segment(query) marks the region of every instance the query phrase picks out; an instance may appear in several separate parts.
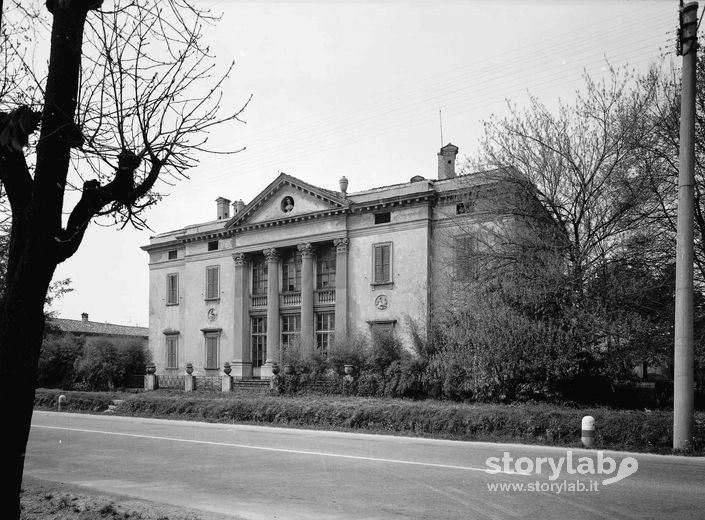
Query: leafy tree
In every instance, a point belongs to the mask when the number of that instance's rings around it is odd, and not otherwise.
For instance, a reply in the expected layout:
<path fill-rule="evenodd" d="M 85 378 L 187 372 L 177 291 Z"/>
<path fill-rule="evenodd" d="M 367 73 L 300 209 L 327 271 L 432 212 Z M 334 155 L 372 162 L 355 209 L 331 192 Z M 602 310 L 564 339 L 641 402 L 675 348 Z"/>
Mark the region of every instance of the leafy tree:
<path fill-rule="evenodd" d="M 671 68 L 665 61 L 654 65 L 641 79 L 639 87 L 643 90 L 655 92 L 655 101 L 644 114 L 644 119 L 649 120 L 653 130 L 641 143 L 639 168 L 642 176 L 647 179 L 651 197 L 656 198 L 655 213 L 651 215 L 659 233 L 667 235 L 674 244 L 677 225 L 677 212 L 680 134 L 680 95 L 681 91 L 679 70 Z M 705 280 L 705 55 L 698 53 L 696 65 L 695 166 L 695 203 L 694 208 L 695 244 L 694 257 L 697 277 L 702 284 Z"/>
<path fill-rule="evenodd" d="M 554 241 L 566 263 L 577 303 L 581 302 L 587 282 L 598 267 L 621 249 L 624 238 L 642 227 L 644 214 L 652 208 L 648 183 L 639 176 L 639 145 L 652 133 L 653 123 L 643 116 L 650 108 L 655 97 L 654 89 L 633 89 L 636 79 L 630 74 L 613 70 L 608 80 L 597 82 L 586 76 L 585 91 L 580 93 L 572 107 L 561 102 L 554 113 L 536 98 L 532 98 L 527 108 L 521 112 L 511 106 L 511 115 L 503 119 L 493 118 L 485 124 L 485 135 L 478 163 L 488 164 L 512 175 L 524 194 L 534 202 L 521 216 L 524 220 L 548 218 L 551 228 L 560 231 L 560 239 Z"/>
<path fill-rule="evenodd" d="M 81 356 L 77 361 L 75 366 L 76 378 L 81 385 L 90 390 L 111 390 L 125 386 L 129 375 L 134 374 L 141 374 L 145 372 L 146 364 L 149 360 L 149 354 L 142 342 L 122 339 L 90 338 L 85 343 Z"/>
<path fill-rule="evenodd" d="M 657 120 L 647 117 L 659 101 L 658 84 L 646 82 L 628 73 L 612 70 L 609 79 L 599 83 L 589 79 L 573 106 L 562 103 L 552 112 L 535 97 L 523 112 L 513 107 L 509 117 L 487 121 L 481 153 L 472 166 L 489 165 L 494 169 L 482 174 L 502 188 L 484 189 L 494 195 L 481 207 L 476 207 L 476 216 L 486 214 L 486 225 L 467 224 L 460 215 L 458 224 L 466 238 L 455 243 L 455 274 L 461 278 L 461 288 L 440 334 L 441 348 L 446 351 L 433 364 L 463 393 L 486 398 L 513 398 L 543 389 L 550 394 L 567 386 L 562 383 L 580 377 L 601 377 L 610 381 L 631 378 L 634 366 L 644 361 L 661 364 L 668 362 L 668 339 L 672 326 L 672 291 L 668 290 L 672 240 L 659 231 L 660 198 L 654 194 L 653 181 L 640 174 L 645 160 L 644 145 L 650 142 Z M 467 192 L 477 191 L 477 178 L 471 178 Z"/>
<path fill-rule="evenodd" d="M 0 492 L 7 518 L 19 518 L 19 493 L 33 404 L 38 359 L 44 330 L 44 303 L 56 266 L 76 253 L 94 217 L 107 216 L 119 225 L 143 225 L 143 210 L 159 200 L 157 180 L 184 178 L 187 169 L 197 163 L 197 154 L 206 151 L 207 133 L 223 122 L 236 122 L 241 109 L 221 116 L 219 91 L 231 68 L 219 75 L 203 41 L 201 30 L 215 19 L 182 0 L 131 2 L 117 0 L 110 10 L 102 10 L 102 0 L 47 0 L 45 9 L 29 14 L 23 2 L 6 5 L 1 18 L 3 74 L 0 78 L 0 182 L 12 213 L 4 292 L 0 301 L 0 405 L 13 420 L 13 427 L 6 432 L 5 483 Z M 31 59 L 39 45 L 49 46 L 49 58 L 45 68 Z M 24 24 L 33 30 L 20 30 Z"/>

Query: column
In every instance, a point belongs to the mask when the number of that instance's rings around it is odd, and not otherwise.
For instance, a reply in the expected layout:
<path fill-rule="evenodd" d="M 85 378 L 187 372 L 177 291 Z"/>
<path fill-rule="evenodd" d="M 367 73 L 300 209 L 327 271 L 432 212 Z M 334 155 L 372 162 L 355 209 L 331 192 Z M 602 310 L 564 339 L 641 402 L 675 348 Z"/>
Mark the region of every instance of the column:
<path fill-rule="evenodd" d="M 279 303 L 279 255 L 277 249 L 272 248 L 263 250 L 267 264 L 268 271 L 267 282 L 267 352 L 266 367 L 268 370 L 266 375 L 270 375 L 272 364 L 279 364 L 280 354 L 280 326 Z M 265 367 L 263 367 L 263 375 L 265 375 L 264 371 Z"/>
<path fill-rule="evenodd" d="M 334 241 L 336 249 L 336 264 L 335 287 L 336 291 L 335 300 L 335 335 L 339 338 L 345 338 L 347 334 L 347 316 L 348 312 L 347 299 L 348 271 L 348 260 L 349 238 L 341 238 Z"/>
<path fill-rule="evenodd" d="M 301 254 L 302 260 L 302 269 L 301 274 L 302 278 L 301 289 L 301 329 L 300 333 L 301 345 L 301 354 L 304 357 L 313 352 L 314 338 L 314 320 L 313 307 L 314 303 L 313 262 L 313 249 L 311 243 L 299 244 L 298 249 Z"/>
<path fill-rule="evenodd" d="M 233 377 L 237 379 L 247 379 L 251 377 L 251 351 L 249 337 L 249 301 L 250 297 L 249 282 L 249 266 L 243 253 L 233 253 L 235 275 L 234 286 L 234 311 L 233 334 L 233 346 L 231 367 Z"/>

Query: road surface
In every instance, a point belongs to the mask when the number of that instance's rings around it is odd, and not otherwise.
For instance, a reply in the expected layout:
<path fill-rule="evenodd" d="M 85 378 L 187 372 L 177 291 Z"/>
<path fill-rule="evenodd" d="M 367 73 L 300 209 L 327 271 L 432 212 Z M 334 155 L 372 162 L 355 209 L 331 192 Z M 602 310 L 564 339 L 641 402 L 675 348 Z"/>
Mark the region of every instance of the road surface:
<path fill-rule="evenodd" d="M 209 514 L 224 514 L 240 519 L 470 519 L 540 518 L 545 519 L 705 519 L 705 459 L 605 452 L 600 462 L 596 451 L 572 450 L 570 461 L 565 448 L 450 441 L 376 435 L 178 421 L 34 411 L 24 475 L 86 487 L 101 493 L 112 493 L 197 510 L 207 519 Z M 627 477 L 606 486 L 603 481 L 617 476 L 621 464 Z"/>

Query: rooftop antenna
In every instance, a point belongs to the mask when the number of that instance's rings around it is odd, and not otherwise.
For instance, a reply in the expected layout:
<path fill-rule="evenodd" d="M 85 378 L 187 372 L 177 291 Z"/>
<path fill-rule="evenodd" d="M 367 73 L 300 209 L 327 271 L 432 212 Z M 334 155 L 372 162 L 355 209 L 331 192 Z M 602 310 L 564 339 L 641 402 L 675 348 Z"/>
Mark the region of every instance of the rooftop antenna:
<path fill-rule="evenodd" d="M 442 111 L 443 110 L 439 109 L 439 117 L 440 129 L 440 133 L 441 147 L 443 147 L 443 135 L 442 116 Z"/>

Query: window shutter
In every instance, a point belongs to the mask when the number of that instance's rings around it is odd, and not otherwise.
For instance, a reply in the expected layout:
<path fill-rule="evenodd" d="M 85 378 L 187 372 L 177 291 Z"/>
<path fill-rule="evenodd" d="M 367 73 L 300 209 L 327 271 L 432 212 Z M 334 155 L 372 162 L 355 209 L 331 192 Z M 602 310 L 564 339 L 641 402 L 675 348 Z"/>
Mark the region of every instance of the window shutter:
<path fill-rule="evenodd" d="M 374 283 L 383 283 L 391 281 L 390 264 L 391 248 L 389 244 L 382 245 L 376 245 L 374 252 L 375 257 L 374 260 Z"/>
<path fill-rule="evenodd" d="M 382 246 L 375 246 L 375 273 L 374 278 L 376 283 L 384 282 L 383 275 L 383 250 Z"/>
<path fill-rule="evenodd" d="M 212 336 L 206 338 L 206 368 L 217 368 L 217 338 Z"/>
<path fill-rule="evenodd" d="M 167 337 L 167 365 L 170 369 L 177 366 L 177 339 L 174 337 Z"/>
<path fill-rule="evenodd" d="M 219 297 L 219 266 L 211 266 L 206 268 L 207 287 L 206 290 L 206 299 L 214 299 Z"/>
<path fill-rule="evenodd" d="M 167 304 L 174 304 L 178 303 L 178 278 L 177 274 L 167 274 Z"/>

